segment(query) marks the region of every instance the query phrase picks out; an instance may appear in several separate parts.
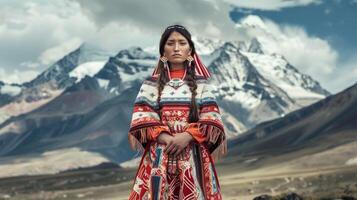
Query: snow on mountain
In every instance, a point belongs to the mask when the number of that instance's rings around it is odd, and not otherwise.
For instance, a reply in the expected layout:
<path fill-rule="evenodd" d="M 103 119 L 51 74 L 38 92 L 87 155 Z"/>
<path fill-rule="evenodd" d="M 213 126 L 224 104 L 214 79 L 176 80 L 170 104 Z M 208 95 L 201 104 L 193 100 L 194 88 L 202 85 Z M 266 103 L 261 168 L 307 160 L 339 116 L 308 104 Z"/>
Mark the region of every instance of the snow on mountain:
<path fill-rule="evenodd" d="M 210 54 L 216 50 L 218 48 L 224 44 L 224 41 L 217 39 L 211 39 L 195 36 L 193 36 L 192 39 L 194 42 L 195 46 L 195 50 L 201 55 L 205 55 Z"/>
<path fill-rule="evenodd" d="M 248 50 L 248 52 L 260 54 L 263 54 L 264 53 L 262 49 L 262 46 L 256 38 L 253 38 L 250 43 Z M 244 51 L 243 49 L 242 51 Z"/>
<path fill-rule="evenodd" d="M 276 41 L 270 41 L 278 39 L 272 33 L 268 26 L 258 16 L 249 16 L 236 25 L 245 28 L 249 27 L 252 30 L 264 32 L 265 37 L 261 39 L 259 34 L 250 41 L 227 41 L 223 42 L 218 40 L 200 39 L 195 41 L 195 46 L 203 48 L 196 48 L 207 67 L 208 66 L 213 75 L 213 85 L 215 85 L 217 94 L 223 101 L 236 102 L 236 117 L 248 128 L 266 120 L 281 117 L 290 112 L 297 109 L 311 104 L 331 94 L 328 91 L 320 86 L 318 82 L 308 75 L 300 72 L 286 60 L 283 56 L 276 53 L 277 51 Z M 221 102 L 229 111 L 231 107 Z M 244 120 L 239 116 L 246 116 Z"/>
<path fill-rule="evenodd" d="M 141 81 L 150 74 L 158 62 L 158 58 L 152 54 L 143 50 L 143 49 L 139 47 L 133 46 L 133 47 L 119 51 L 119 53 L 114 56 L 109 58 L 109 60 L 101 70 L 94 76 L 101 85 L 105 87 L 104 89 L 113 95 L 120 95 L 121 92 L 126 89 L 132 87 L 132 83 L 138 80 Z"/>
<path fill-rule="evenodd" d="M 125 66 L 118 66 L 118 71 L 120 74 L 121 79 L 123 83 L 134 81 L 134 80 L 139 78 L 143 79 L 145 76 L 150 75 L 148 70 L 145 67 L 141 68 L 136 67 L 139 66 L 145 66 L 150 68 L 156 66 L 157 62 L 158 62 L 158 58 L 152 54 L 145 52 L 142 48 L 138 47 L 132 47 L 127 50 L 120 51 L 117 55 L 116 58 L 119 60 L 129 65 Z"/>
<path fill-rule="evenodd" d="M 286 59 L 282 56 L 276 54 L 268 55 L 257 53 L 246 52 L 242 52 L 263 76 L 288 93 L 289 96 L 295 99 L 304 98 L 310 98 L 321 99 L 330 94 L 321 87 L 317 81 L 313 80 L 310 76 L 300 73 L 297 69 L 290 65 Z"/>
<path fill-rule="evenodd" d="M 276 34 L 281 32 L 278 26 L 269 21 L 264 21 L 259 16 L 249 15 L 235 25 L 245 30 L 250 34 L 256 36 L 250 41 L 246 42 L 250 44 L 248 50 L 240 50 L 244 55 L 248 57 L 250 62 L 254 65 L 261 74 L 288 93 L 290 97 L 297 101 L 297 103 L 303 106 L 308 105 L 331 94 L 326 89 L 322 88 L 318 82 L 308 75 L 300 72 L 282 55 L 285 50 L 281 41 L 286 41 L 288 36 L 283 34 Z"/>
<path fill-rule="evenodd" d="M 155 57 L 154 55 L 144 51 L 143 50 L 141 47 L 136 46 L 132 46 L 127 49 L 124 49 L 119 52 L 116 56 L 117 58 L 122 60 L 124 61 L 141 60 L 145 62 L 145 61 L 149 60 L 156 59 L 156 55 Z"/>
<path fill-rule="evenodd" d="M 97 80 L 100 87 L 104 89 L 107 89 L 109 85 L 109 80 L 99 78 L 95 79 Z"/>
<path fill-rule="evenodd" d="M 311 102 L 324 97 L 328 92 L 324 90 L 310 77 L 299 72 L 292 66 L 281 56 L 275 54 L 271 55 L 265 55 L 262 46 L 256 38 L 249 42 L 237 41 L 223 41 L 197 37 L 193 37 L 196 49 L 203 61 L 210 69 L 214 77 L 213 81 L 217 91 L 217 95 L 224 99 L 222 101 L 234 102 L 235 106 L 239 108 L 239 114 L 227 112 L 224 110 L 230 110 L 228 104 L 226 109 L 222 107 L 222 112 L 225 116 L 225 122 L 231 124 L 229 130 L 230 134 L 235 135 L 243 131 L 259 122 L 277 117 L 283 116 L 287 113 Z M 121 91 L 129 87 L 133 81 L 149 76 L 157 62 L 158 58 L 150 52 L 145 51 L 140 48 L 135 46 L 128 49 L 120 51 L 116 56 L 112 57 L 103 69 L 95 75 L 100 85 L 105 86 L 107 90 L 116 95 L 119 95 Z M 313 99 L 305 103 L 295 102 L 301 98 L 308 98 Z M 240 116 L 247 116 L 250 112 L 251 117 L 240 117 L 232 123 L 227 121 Z"/>
<path fill-rule="evenodd" d="M 106 61 L 94 61 L 90 62 L 86 62 L 82 64 L 79 65 L 69 73 L 69 76 L 72 77 L 76 78 L 75 84 L 76 83 L 77 83 L 83 78 L 86 76 L 90 76 L 91 77 L 101 70 L 106 63 Z"/>
<path fill-rule="evenodd" d="M 17 112 L 11 111 L 16 109 L 18 102 L 14 101 L 11 108 L 0 107 L 0 114 L 6 113 L 25 114 L 11 119 L 0 125 L 0 154 L 8 156 L 16 155 L 21 156 L 26 153 L 52 151 L 56 149 L 80 148 L 82 152 L 77 152 L 75 158 L 81 157 L 83 152 L 101 152 L 103 158 L 129 166 L 136 162 L 122 163 L 132 156 L 132 152 L 128 151 L 127 132 L 132 104 L 143 79 L 151 74 L 158 61 L 157 53 L 153 53 L 136 46 L 121 50 L 114 56 L 100 52 L 93 48 L 83 46 L 70 53 L 52 66 L 34 80 L 26 84 L 27 89 L 22 92 L 21 97 L 27 99 Z M 201 38 L 194 38 L 197 51 L 213 75 L 211 82 L 215 86 L 215 91 L 227 132 L 227 137 L 231 138 L 264 121 L 280 117 L 303 106 L 296 102 L 294 98 L 307 97 L 324 97 L 323 89 L 318 87 L 318 83 L 308 76 L 300 73 L 281 56 L 272 54 L 266 54 L 258 40 L 248 42 L 236 41 L 224 41 Z M 68 168 L 75 167 L 70 158 L 59 154 L 67 155 L 65 150 L 52 156 L 69 160 Z M 58 169 L 47 166 L 50 172 L 56 172 L 67 169 L 66 167 Z M 10 159 L 0 164 L 9 167 Z M 20 172 L 24 169 L 21 163 L 17 166 Z M 95 157 L 96 163 L 103 161 L 98 157 L 91 155 Z M 81 166 L 92 165 L 83 161 Z M 30 164 L 38 161 L 29 159 Z M 40 166 L 48 164 L 41 161 Z M 49 97 L 40 96 L 45 94 Z M 54 91 L 59 93 L 50 93 Z"/>
<path fill-rule="evenodd" d="M 83 43 L 80 47 L 66 55 L 61 59 L 55 63 L 42 73 L 33 80 L 23 84 L 27 87 L 32 87 L 42 83 L 45 83 L 51 80 L 55 81 L 57 88 L 65 88 L 72 85 L 74 81 L 68 74 L 82 64 L 86 63 L 95 62 L 106 62 L 111 55 L 110 51 L 109 53 L 86 43 Z"/>
<path fill-rule="evenodd" d="M 121 68 L 119 68 L 120 77 L 123 83 L 132 82 L 130 81 L 134 81 L 138 78 L 136 77 L 144 77 L 148 75 L 148 72 L 146 71 L 140 71 L 135 74 L 136 75 L 130 74 L 125 73 L 125 70 Z"/>
<path fill-rule="evenodd" d="M 21 91 L 9 101 L 0 105 L 0 124 L 10 118 L 10 117 L 19 115 L 23 113 L 29 112 L 44 105 L 54 99 L 69 87 L 78 82 L 86 75 L 91 75 L 100 69 L 108 59 L 110 55 L 110 53 L 97 48 L 85 43 L 83 43 L 80 47 L 66 55 L 32 80 L 21 85 Z"/>
<path fill-rule="evenodd" d="M 287 114 L 282 118 L 276 119 L 259 124 L 246 132 L 235 138 L 230 140 L 228 144 L 229 149 L 227 157 L 224 158 L 223 164 L 231 163 L 232 160 L 237 163 L 244 164 L 240 167 L 246 167 L 244 161 L 259 159 L 254 164 L 261 166 L 268 165 L 271 168 L 278 168 L 301 169 L 307 168 L 320 169 L 340 169 L 349 165 L 357 165 L 357 159 L 356 155 L 357 149 L 357 117 L 357 109 L 356 105 L 357 99 L 357 83 L 336 94 L 331 95 L 319 101 Z M 277 166 L 271 166 L 273 162 Z"/>
<path fill-rule="evenodd" d="M 283 56 L 276 54 L 266 54 L 258 38 L 254 38 L 250 41 L 229 41 L 223 42 L 218 40 L 200 39 L 195 40 L 195 45 L 202 48 L 196 49 L 213 76 L 211 81 L 215 87 L 215 90 L 224 111 L 234 115 L 243 126 L 236 126 L 244 130 L 258 123 L 274 118 L 281 117 L 290 112 L 297 109 L 310 104 L 327 96 L 329 92 L 322 88 L 319 83 L 306 74 L 301 73 L 286 60 Z M 235 127 L 230 130 L 234 133 L 240 132 Z M 264 27 L 264 23 L 260 24 L 256 22 L 254 24 Z M 215 47 L 214 51 L 208 47 Z M 234 103 L 234 109 L 231 109 Z M 201 53 L 204 52 L 209 54 Z"/>

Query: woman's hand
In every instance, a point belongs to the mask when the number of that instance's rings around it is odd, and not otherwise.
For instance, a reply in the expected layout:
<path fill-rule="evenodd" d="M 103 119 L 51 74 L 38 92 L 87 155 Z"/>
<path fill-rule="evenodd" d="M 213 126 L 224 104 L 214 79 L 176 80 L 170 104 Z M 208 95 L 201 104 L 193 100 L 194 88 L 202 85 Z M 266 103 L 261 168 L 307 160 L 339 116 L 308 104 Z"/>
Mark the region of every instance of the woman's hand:
<path fill-rule="evenodd" d="M 193 139 L 193 137 L 188 132 L 185 132 L 177 134 L 174 136 L 169 136 L 173 138 L 168 139 L 168 142 L 166 147 L 165 148 L 164 152 L 168 154 L 173 154 L 175 157 L 179 155 L 184 149 Z"/>
<path fill-rule="evenodd" d="M 163 132 L 158 136 L 157 141 L 157 142 L 162 144 L 166 144 L 166 145 L 171 142 L 172 139 L 173 141 L 173 135 L 172 137 L 169 133 Z"/>

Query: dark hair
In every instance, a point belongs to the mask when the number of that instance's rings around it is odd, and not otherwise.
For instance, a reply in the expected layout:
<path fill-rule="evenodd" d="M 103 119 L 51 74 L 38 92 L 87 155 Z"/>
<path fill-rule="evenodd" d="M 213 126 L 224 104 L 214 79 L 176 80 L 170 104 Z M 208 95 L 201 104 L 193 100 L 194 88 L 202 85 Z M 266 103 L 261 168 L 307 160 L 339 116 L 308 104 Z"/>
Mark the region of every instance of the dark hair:
<path fill-rule="evenodd" d="M 189 123 L 196 122 L 198 121 L 198 107 L 195 100 L 197 94 L 196 90 L 197 88 L 195 72 L 195 65 L 193 61 L 191 64 L 190 70 L 187 71 L 185 78 L 185 80 L 190 88 L 192 95 L 190 107 L 189 119 Z M 177 25 L 172 25 L 167 27 L 161 36 L 159 49 L 160 53 L 160 58 L 164 53 L 164 48 L 165 44 L 172 32 L 177 32 L 184 36 L 187 40 L 191 49 L 191 56 L 193 57 L 195 50 L 194 44 L 191 39 L 191 35 L 185 27 L 181 25 L 175 24 Z M 164 71 L 164 64 L 160 59 L 158 65 L 159 66 L 158 71 L 160 74 L 157 80 L 158 84 L 158 97 L 157 102 L 160 106 L 160 102 L 161 92 L 166 84 L 169 80 L 167 73 L 160 73 Z M 188 62 L 186 59 L 183 64 L 186 69 L 188 69 Z M 170 62 L 168 62 L 169 67 L 171 67 Z"/>

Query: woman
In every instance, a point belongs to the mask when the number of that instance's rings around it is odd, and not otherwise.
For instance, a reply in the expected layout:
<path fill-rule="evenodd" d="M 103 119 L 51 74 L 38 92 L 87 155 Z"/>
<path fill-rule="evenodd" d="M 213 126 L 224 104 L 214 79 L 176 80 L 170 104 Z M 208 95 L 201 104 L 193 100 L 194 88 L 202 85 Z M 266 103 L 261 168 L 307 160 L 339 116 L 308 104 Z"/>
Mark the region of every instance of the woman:
<path fill-rule="evenodd" d="M 180 25 L 173 25 L 166 28 L 160 39 L 160 60 L 151 77 L 145 80 L 142 85 L 135 102 L 129 134 L 129 140 L 133 149 L 140 149 L 144 151 L 133 185 L 129 199 L 216 199 L 222 199 L 220 187 L 214 165 L 214 160 L 226 153 L 227 149 L 225 133 L 219 109 L 212 91 L 212 86 L 208 84 L 207 80 L 211 75 L 196 54 L 194 44 L 189 33 L 186 28 Z"/>

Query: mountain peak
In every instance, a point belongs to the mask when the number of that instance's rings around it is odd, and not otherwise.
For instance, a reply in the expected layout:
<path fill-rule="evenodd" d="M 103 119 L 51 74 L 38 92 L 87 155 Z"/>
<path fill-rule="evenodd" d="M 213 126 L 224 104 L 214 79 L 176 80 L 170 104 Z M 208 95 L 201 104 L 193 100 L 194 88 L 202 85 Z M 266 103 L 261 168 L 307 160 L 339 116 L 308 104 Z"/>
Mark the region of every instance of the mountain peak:
<path fill-rule="evenodd" d="M 155 59 L 155 57 L 151 54 L 147 52 L 144 51 L 141 47 L 137 46 L 132 46 L 127 49 L 120 50 L 118 54 L 115 57 L 120 59 L 125 58 L 133 60 L 136 59 Z"/>
<path fill-rule="evenodd" d="M 230 52 L 239 53 L 239 48 L 231 42 L 225 42 L 222 47 L 222 49 L 223 49 Z"/>
<path fill-rule="evenodd" d="M 256 53 L 261 54 L 265 53 L 263 52 L 261 43 L 259 42 L 257 38 L 253 38 L 250 43 L 248 50 L 248 52 Z"/>
<path fill-rule="evenodd" d="M 218 39 L 213 39 L 200 37 L 194 36 L 193 35 L 192 39 L 195 45 L 195 51 L 202 55 L 206 55 L 210 54 L 215 50 L 221 46 L 224 42 Z"/>

